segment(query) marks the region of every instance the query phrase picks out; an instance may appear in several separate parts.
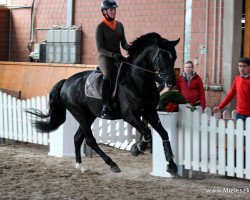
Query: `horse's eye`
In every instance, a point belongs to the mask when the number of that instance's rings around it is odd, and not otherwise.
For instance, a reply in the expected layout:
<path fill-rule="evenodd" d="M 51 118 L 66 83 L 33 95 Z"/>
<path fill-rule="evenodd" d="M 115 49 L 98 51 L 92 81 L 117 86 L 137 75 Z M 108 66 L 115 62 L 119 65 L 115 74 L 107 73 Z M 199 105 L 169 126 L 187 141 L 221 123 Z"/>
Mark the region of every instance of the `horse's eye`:
<path fill-rule="evenodd" d="M 168 51 L 165 51 L 168 53 L 168 57 L 169 57 L 171 61 L 173 58 L 172 54 Z"/>
<path fill-rule="evenodd" d="M 169 52 L 169 57 L 172 61 L 173 57 L 172 54 Z"/>

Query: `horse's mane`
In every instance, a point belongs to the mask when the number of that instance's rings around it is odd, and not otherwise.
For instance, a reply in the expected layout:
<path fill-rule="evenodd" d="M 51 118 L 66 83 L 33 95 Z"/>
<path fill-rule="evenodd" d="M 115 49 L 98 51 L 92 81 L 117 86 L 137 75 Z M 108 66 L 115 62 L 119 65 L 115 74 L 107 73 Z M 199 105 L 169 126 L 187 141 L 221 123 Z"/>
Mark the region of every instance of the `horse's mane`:
<path fill-rule="evenodd" d="M 160 44 L 162 39 L 160 35 L 158 33 L 152 32 L 141 36 L 132 42 L 131 41 L 131 45 L 128 51 L 129 56 L 130 55 L 134 55 L 137 54 L 142 51 L 146 47 L 153 44 Z"/>

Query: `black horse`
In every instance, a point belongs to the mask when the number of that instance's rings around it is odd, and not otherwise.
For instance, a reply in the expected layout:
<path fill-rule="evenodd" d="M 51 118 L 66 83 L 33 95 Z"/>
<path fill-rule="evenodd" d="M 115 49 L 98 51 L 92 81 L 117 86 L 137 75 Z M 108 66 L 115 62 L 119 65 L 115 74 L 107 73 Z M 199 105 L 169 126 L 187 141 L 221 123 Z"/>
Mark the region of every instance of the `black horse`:
<path fill-rule="evenodd" d="M 118 76 L 115 96 L 110 104 L 112 105 L 113 115 L 112 119 L 122 119 L 136 128 L 143 136 L 145 140 L 151 138 L 151 131 L 141 120 L 141 116 L 159 133 L 163 141 L 163 145 L 166 159 L 169 162 L 167 170 L 171 173 L 176 173 L 178 169 L 173 160 L 174 156 L 172 152 L 167 131 L 163 127 L 159 119 L 156 108 L 159 102 L 159 95 L 155 81 L 155 75 L 161 75 L 169 86 L 175 85 L 175 76 L 173 68 L 176 58 L 176 54 L 175 47 L 180 40 L 170 41 L 163 38 L 157 33 L 148 33 L 136 39 L 132 44 L 128 52 L 128 61 L 121 64 L 118 70 Z M 84 139 L 89 146 L 98 154 L 100 155 L 107 165 L 109 165 L 112 172 L 119 172 L 121 171 L 117 164 L 100 149 L 91 131 L 91 125 L 97 117 L 101 116 L 102 100 L 90 97 L 85 94 L 85 83 L 87 79 L 93 71 L 85 71 L 76 74 L 67 79 L 62 80 L 56 83 L 49 95 L 49 110 L 47 114 L 43 114 L 38 110 L 29 110 L 28 112 L 41 118 L 41 120 L 34 121 L 34 125 L 40 132 L 50 132 L 56 129 L 65 122 L 67 108 L 80 125 L 74 137 L 76 160 L 76 167 L 83 170 L 80 149 Z M 140 150 L 140 145 L 135 146 Z M 42 118 L 48 119 L 46 122 Z"/>

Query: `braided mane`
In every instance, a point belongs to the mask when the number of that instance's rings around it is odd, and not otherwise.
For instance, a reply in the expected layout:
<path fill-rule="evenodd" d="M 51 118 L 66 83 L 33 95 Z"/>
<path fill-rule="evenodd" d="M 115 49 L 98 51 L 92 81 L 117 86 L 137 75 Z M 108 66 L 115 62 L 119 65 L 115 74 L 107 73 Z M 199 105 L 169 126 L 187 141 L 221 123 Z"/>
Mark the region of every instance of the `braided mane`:
<path fill-rule="evenodd" d="M 161 37 L 158 33 L 152 32 L 153 33 L 148 33 L 144 35 L 141 36 L 132 42 L 128 52 L 129 55 L 135 55 L 139 53 L 148 46 L 154 44 L 158 44 L 158 46 L 161 42 Z"/>

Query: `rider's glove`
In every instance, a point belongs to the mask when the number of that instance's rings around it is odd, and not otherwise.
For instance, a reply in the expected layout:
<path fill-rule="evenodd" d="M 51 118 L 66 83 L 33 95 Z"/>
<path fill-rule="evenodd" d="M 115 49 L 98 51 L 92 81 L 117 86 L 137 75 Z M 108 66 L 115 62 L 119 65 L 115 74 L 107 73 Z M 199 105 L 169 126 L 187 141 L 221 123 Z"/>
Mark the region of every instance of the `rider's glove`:
<path fill-rule="evenodd" d="M 126 59 L 126 58 L 119 53 L 115 53 L 114 56 L 115 61 L 120 63 L 127 60 Z"/>

